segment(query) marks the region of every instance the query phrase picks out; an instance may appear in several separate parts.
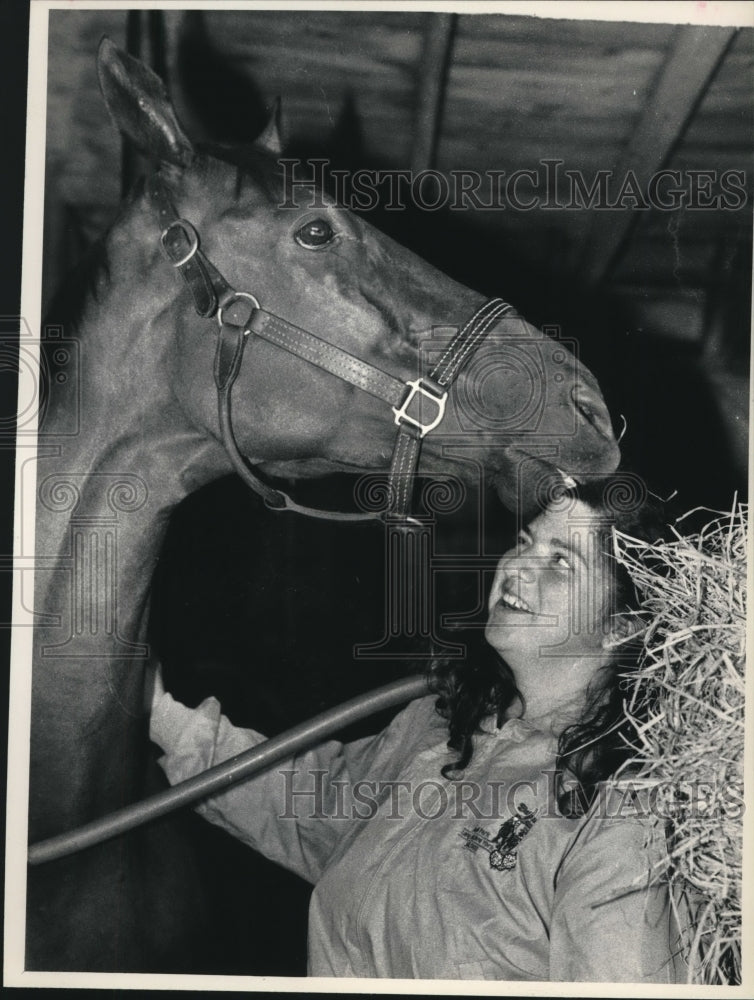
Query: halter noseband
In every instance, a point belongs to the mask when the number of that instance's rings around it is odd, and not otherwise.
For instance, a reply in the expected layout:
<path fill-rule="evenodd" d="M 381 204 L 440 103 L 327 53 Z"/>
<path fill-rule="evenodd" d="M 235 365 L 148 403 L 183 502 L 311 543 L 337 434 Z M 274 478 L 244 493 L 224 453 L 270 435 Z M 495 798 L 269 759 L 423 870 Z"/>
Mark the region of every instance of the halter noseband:
<path fill-rule="evenodd" d="M 214 368 L 222 442 L 236 473 L 272 509 L 293 511 L 320 518 L 351 521 L 389 517 L 405 523 L 413 522 L 408 513 L 423 437 L 442 422 L 449 388 L 470 356 L 499 319 L 514 312 L 513 307 L 500 299 L 491 299 L 478 310 L 452 340 L 429 375 L 405 382 L 263 309 L 255 295 L 234 289 L 201 250 L 198 232 L 188 220 L 179 217 L 161 180 L 154 174 L 147 181 L 147 194 L 158 212 L 161 228 L 161 244 L 171 263 L 183 277 L 192 294 L 197 314 L 206 318 L 217 316 L 219 329 Z M 331 512 L 296 504 L 287 494 L 264 483 L 251 470 L 238 449 L 232 427 L 231 392 L 241 366 L 246 338 L 252 333 L 390 404 L 398 430 L 389 473 L 389 507 L 383 514 Z M 407 411 L 417 395 L 435 405 L 434 417 L 425 424 Z"/>

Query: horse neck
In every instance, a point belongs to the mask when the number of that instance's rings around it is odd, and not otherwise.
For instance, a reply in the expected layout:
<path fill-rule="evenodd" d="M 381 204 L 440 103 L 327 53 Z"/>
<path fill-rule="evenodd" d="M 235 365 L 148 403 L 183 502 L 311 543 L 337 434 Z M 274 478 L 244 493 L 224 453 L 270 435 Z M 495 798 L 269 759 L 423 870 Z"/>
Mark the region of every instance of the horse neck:
<path fill-rule="evenodd" d="M 175 332 L 174 303 L 182 289 L 170 267 L 153 261 L 158 236 L 154 222 L 136 202 L 106 240 L 107 268 L 100 268 L 73 332 L 80 345 L 79 379 L 55 393 L 40 436 L 38 550 L 48 566 L 64 572 L 46 573 L 37 597 L 43 613 L 64 613 L 63 605 L 70 605 L 73 632 L 78 634 L 78 646 L 104 658 L 143 645 L 149 585 L 172 509 L 189 493 L 226 472 L 228 465 L 218 445 L 191 425 L 171 392 Z M 87 573 L 88 596 L 82 593 L 81 573 Z M 65 436 L 65 429 L 79 423 L 78 434 Z"/>

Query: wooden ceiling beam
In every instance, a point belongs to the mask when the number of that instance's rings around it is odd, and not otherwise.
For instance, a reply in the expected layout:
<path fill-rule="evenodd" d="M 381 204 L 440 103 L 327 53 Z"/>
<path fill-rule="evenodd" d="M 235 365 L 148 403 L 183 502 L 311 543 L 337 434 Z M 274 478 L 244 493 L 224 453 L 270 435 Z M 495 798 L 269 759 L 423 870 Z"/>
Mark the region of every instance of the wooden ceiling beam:
<path fill-rule="evenodd" d="M 431 13 L 426 15 L 427 19 L 419 74 L 414 122 L 414 132 L 411 155 L 411 170 L 416 173 L 432 168 L 434 164 L 444 93 L 446 77 L 449 61 L 456 14 Z"/>
<path fill-rule="evenodd" d="M 653 174 L 661 168 L 680 139 L 710 80 L 738 29 L 733 28 L 682 26 L 677 29 L 671 48 L 639 121 L 618 163 L 614 166 L 612 179 L 619 185 L 629 172 L 633 172 L 643 192 Z M 610 269 L 625 250 L 640 212 L 623 209 L 593 211 L 591 222 L 577 268 L 580 278 L 590 284 L 596 284 L 604 280 Z"/>

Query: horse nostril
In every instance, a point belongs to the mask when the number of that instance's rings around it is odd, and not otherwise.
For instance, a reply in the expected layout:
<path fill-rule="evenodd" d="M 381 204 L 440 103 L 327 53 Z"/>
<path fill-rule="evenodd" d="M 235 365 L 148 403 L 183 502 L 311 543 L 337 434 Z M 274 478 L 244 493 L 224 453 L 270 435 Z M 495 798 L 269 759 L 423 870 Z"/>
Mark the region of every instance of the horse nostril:
<path fill-rule="evenodd" d="M 609 438 L 613 437 L 612 425 L 605 406 L 601 398 L 582 385 L 577 385 L 572 389 L 571 396 L 575 407 L 582 417 L 586 420 L 604 437 Z"/>

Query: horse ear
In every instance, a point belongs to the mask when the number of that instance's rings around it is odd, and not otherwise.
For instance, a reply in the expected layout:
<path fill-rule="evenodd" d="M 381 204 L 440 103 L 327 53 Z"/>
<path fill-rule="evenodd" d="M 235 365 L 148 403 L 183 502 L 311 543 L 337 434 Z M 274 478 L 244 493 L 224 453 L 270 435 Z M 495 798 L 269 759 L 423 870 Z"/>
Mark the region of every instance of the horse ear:
<path fill-rule="evenodd" d="M 280 96 L 275 99 L 272 112 L 269 121 L 262 132 L 255 141 L 257 145 L 274 155 L 279 155 L 283 152 L 282 133 L 282 108 Z"/>
<path fill-rule="evenodd" d="M 112 120 L 121 132 L 132 141 L 142 153 L 176 166 L 185 167 L 193 160 L 194 149 L 179 123 L 162 80 L 150 69 L 138 60 L 117 48 L 106 35 L 100 42 L 97 59 L 97 65 L 100 88 Z"/>

